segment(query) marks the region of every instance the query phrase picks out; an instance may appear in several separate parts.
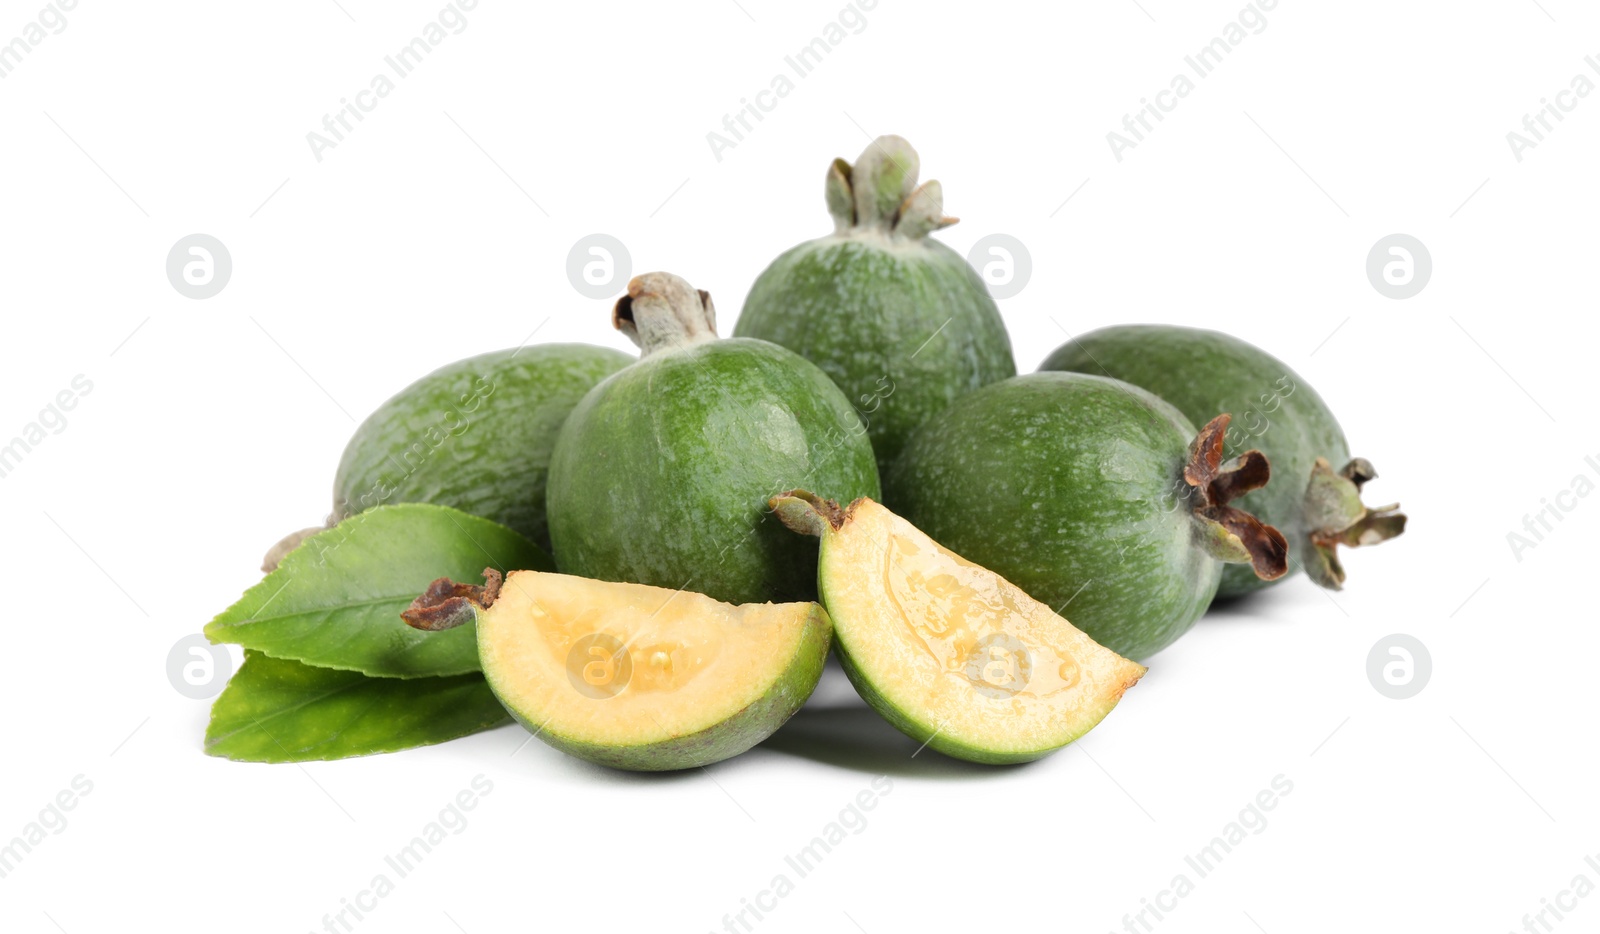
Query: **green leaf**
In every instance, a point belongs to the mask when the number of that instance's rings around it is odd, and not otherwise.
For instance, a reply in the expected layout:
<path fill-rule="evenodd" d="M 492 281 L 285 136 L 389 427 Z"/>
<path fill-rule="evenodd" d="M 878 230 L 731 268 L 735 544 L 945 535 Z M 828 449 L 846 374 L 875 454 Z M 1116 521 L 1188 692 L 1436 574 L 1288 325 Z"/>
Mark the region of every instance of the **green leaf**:
<path fill-rule="evenodd" d="M 550 559 L 526 538 L 502 525 L 446 507 L 426 504 L 398 504 L 369 509 L 309 538 L 283 559 L 280 565 L 204 628 L 212 642 L 235 642 L 269 656 L 375 676 L 405 678 L 462 674 L 479 670 L 474 624 L 435 634 L 410 628 L 399 615 L 436 577 L 448 577 L 460 581 L 477 580 L 486 566 L 502 570 L 554 570 Z"/>
<path fill-rule="evenodd" d="M 509 717 L 480 674 L 403 679 L 367 677 L 355 672 L 318 668 L 247 651 L 243 663 L 213 705 L 205 740 L 206 754 L 240 761 L 291 762 L 334 759 L 393 751 L 442 742 L 506 723 Z"/>

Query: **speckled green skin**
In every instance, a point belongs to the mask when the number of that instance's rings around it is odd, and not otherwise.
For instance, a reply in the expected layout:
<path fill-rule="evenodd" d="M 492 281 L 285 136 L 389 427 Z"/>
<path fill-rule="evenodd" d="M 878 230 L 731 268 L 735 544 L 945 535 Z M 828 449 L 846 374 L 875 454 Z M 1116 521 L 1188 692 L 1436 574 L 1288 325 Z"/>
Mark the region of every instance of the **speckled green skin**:
<path fill-rule="evenodd" d="M 1204 611 L 1216 592 L 1223 564 L 1204 551 L 1182 473 L 1196 429 L 1178 410 L 1139 388 L 1105 378 L 1055 372 L 1024 375 L 973 392 L 916 433 L 894 467 L 894 481 L 905 495 L 900 514 L 948 549 L 1003 576 L 1115 652 L 1136 659 L 1148 656 L 1180 637 Z"/>
<path fill-rule="evenodd" d="M 667 771 L 703 766 L 739 755 L 767 738 L 801 708 L 819 683 L 831 641 L 831 622 L 822 607 L 816 606 L 808 618 L 802 642 L 788 666 L 762 697 L 729 719 L 700 732 L 657 743 L 632 746 L 601 745 L 560 733 L 507 705 L 508 712 L 543 741 L 568 754 L 612 768 L 635 771 Z M 492 690 L 500 673 L 486 669 Z"/>
<path fill-rule="evenodd" d="M 1063 370 L 1110 376 L 1143 387 L 1171 403 L 1198 425 L 1223 412 L 1233 416 L 1224 453 L 1230 458 L 1255 447 L 1265 455 L 1271 467 L 1271 482 L 1231 503 L 1283 532 L 1290 544 L 1290 571 L 1279 582 L 1304 569 L 1308 544 L 1303 508 L 1315 459 L 1325 457 L 1336 471 L 1350 460 L 1347 442 L 1336 418 L 1315 390 L 1283 362 L 1248 343 L 1220 332 L 1173 326 L 1141 325 L 1104 328 L 1084 335 L 1052 352 L 1040 369 Z M 1219 595 L 1248 593 L 1278 581 L 1262 581 L 1247 565 L 1230 565 L 1224 570 Z"/>
<path fill-rule="evenodd" d="M 544 503 L 548 466 L 557 431 L 573 407 L 598 381 L 633 362 L 633 357 L 619 351 L 583 344 L 546 344 L 493 352 L 451 363 L 412 383 L 378 407 L 358 428 L 342 455 L 334 485 L 334 514 L 340 519 L 383 503 L 420 502 L 445 505 L 507 525 L 550 550 Z"/>
<path fill-rule="evenodd" d="M 864 230 L 806 242 L 779 256 L 755 282 L 734 329 L 734 335 L 761 338 L 786 346 L 815 363 L 834 380 L 868 421 L 870 437 L 885 479 L 884 503 L 898 509 L 898 492 L 888 480 L 888 468 L 915 429 L 962 395 L 981 386 L 1016 375 L 1010 340 L 996 307 L 981 279 L 959 254 L 932 239 L 891 241 L 878 231 Z"/>
<path fill-rule="evenodd" d="M 816 547 L 785 529 L 765 504 L 777 492 L 801 486 L 844 502 L 879 493 L 876 462 L 860 420 L 837 387 L 816 367 L 786 349 L 761 340 L 729 338 L 655 352 L 596 386 L 577 406 L 558 437 L 552 461 L 548 498 L 551 536 L 558 568 L 566 574 L 698 591 L 728 603 L 816 600 Z"/>

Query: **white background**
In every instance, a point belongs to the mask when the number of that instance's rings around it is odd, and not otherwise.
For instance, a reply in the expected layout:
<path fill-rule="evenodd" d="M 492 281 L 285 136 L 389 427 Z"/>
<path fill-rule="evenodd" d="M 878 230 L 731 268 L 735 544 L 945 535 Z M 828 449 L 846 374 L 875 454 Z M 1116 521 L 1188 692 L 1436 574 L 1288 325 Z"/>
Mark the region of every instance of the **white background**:
<path fill-rule="evenodd" d="M 494 783 L 471 819 L 355 928 L 363 932 L 717 930 L 879 774 L 893 781 L 864 830 L 839 846 L 756 926 L 757 931 L 1115 930 L 1187 868 L 1184 864 L 1280 774 L 1294 784 L 1266 823 L 1152 929 L 1167 932 L 1513 931 L 1582 874 L 1600 883 L 1594 737 L 1598 497 L 1585 498 L 1537 548 L 1514 555 L 1506 537 L 1600 458 L 1594 403 L 1597 94 L 1517 161 L 1505 137 L 1600 54 L 1600 13 L 1573 0 L 1470 4 L 1283 1 L 1138 147 L 1115 159 L 1105 137 L 1240 12 L 1235 2 L 925 3 L 886 0 L 719 162 L 705 138 L 840 14 L 841 3 L 523 4 L 486 0 L 341 143 L 315 160 L 305 137 L 438 13 L 438 1 L 311 0 L 267 5 L 84 2 L 0 84 L 2 439 L 21 431 L 79 373 L 94 387 L 0 485 L 0 562 L 7 586 L 0 838 L 10 838 L 80 773 L 94 790 L 0 885 L 0 926 L 13 931 L 315 931 L 479 773 Z M 200 753 L 208 703 L 180 697 L 165 677 L 166 653 L 254 582 L 261 552 L 283 532 L 322 520 L 338 455 L 357 420 L 409 380 L 447 361 L 534 338 L 628 346 L 607 324 L 609 301 L 582 297 L 567 280 L 566 254 L 579 237 L 603 231 L 627 244 L 634 272 L 667 268 L 714 293 L 728 331 L 752 280 L 781 249 L 829 230 L 821 184 L 827 164 L 889 131 L 910 138 L 961 224 L 939 235 L 960 252 L 991 232 L 1026 243 L 1034 273 L 1002 307 L 1024 372 L 1072 333 L 1116 322 L 1157 321 L 1224 327 L 1281 356 L 1330 400 L 1358 453 L 1380 468 L 1368 501 L 1401 500 L 1413 523 L 1402 540 L 1348 556 L 1349 589 L 1325 595 L 1301 578 L 1195 626 L 1088 739 L 1027 768 L 983 769 L 924 752 L 866 712 L 836 672 L 777 740 L 711 770 L 664 776 L 620 775 L 562 756 L 511 727 L 404 754 L 301 766 L 238 765 Z M 1387 700 L 1366 679 L 1368 649 L 1395 631 L 1416 635 L 1432 650 L 1433 680 L 1412 700 Z M 1363 271 L 1369 248 L 1395 231 L 1418 236 L 1433 254 L 1433 280 L 1413 299 L 1383 298 Z M 164 275 L 171 245 L 201 231 L 231 249 L 233 279 L 209 300 L 181 297 Z M 21 34 L 40 0 L 3 0 L 0 42 Z M 1586 897 L 1553 930 L 1595 930 L 1600 897 Z"/>

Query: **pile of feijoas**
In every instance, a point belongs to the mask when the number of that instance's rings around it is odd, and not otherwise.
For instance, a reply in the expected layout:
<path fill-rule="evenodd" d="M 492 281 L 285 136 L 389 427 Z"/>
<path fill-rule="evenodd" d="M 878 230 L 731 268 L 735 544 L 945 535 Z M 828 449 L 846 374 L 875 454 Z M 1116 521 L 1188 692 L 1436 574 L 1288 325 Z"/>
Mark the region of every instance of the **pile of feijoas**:
<path fill-rule="evenodd" d="M 863 700 L 921 750 L 991 765 L 1037 760 L 1091 731 L 1147 672 L 1143 662 L 1187 632 L 1218 596 L 1243 596 L 1301 571 L 1324 588 L 1346 583 L 1339 548 L 1379 543 L 1403 532 L 1405 515 L 1361 500 L 1373 463 L 1351 454 L 1342 425 L 1308 381 L 1262 349 L 1221 332 L 1157 325 L 1112 326 L 1070 340 L 1033 373 L 1017 376 L 1008 332 L 981 276 L 932 234 L 950 225 L 939 182 L 918 183 L 920 159 L 906 140 L 888 135 L 827 168 L 823 189 L 834 230 L 783 252 L 756 278 L 730 337 L 720 337 L 712 296 L 669 272 L 638 275 L 611 307 L 609 323 L 637 346 L 638 356 L 587 344 L 535 344 L 447 363 L 401 389 L 360 424 L 337 464 L 327 522 L 287 536 L 268 552 L 264 577 L 204 628 L 211 641 L 242 645 L 245 660 L 213 705 L 206 752 L 242 761 L 291 762 L 372 754 L 437 743 L 514 721 L 554 749 L 613 768 L 652 772 L 704 766 L 752 749 L 803 708 L 833 653 Z"/>

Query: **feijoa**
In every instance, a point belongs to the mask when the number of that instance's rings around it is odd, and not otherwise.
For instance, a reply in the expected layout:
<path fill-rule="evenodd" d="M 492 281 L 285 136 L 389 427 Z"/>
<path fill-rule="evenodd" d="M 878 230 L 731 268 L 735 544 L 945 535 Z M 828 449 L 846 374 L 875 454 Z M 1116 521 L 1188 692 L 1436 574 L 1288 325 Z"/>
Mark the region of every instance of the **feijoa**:
<path fill-rule="evenodd" d="M 514 571 L 502 582 L 493 569 L 486 569 L 486 585 L 466 585 L 439 579 L 403 615 L 417 629 L 446 629 L 475 620 L 481 667 L 491 690 L 514 717 L 546 743 L 580 758 L 623 770 L 656 771 L 700 767 L 742 753 L 771 734 L 805 702 L 819 682 L 832 633 L 827 613 L 816 603 L 728 605 L 698 593 L 531 571 Z"/>
<path fill-rule="evenodd" d="M 1351 457 L 1342 428 L 1325 401 L 1307 381 L 1279 359 L 1240 339 L 1215 331 L 1164 325 L 1135 325 L 1103 328 L 1083 335 L 1055 350 L 1041 368 L 1114 377 L 1145 388 L 1198 422 L 1209 413 L 1228 412 L 1234 416 L 1224 445 L 1227 453 L 1255 446 L 1272 462 L 1273 483 L 1244 495 L 1237 504 L 1285 532 L 1290 544 L 1290 574 L 1305 569 L 1312 580 L 1324 587 L 1340 589 L 1346 576 L 1336 547 L 1375 544 L 1401 534 L 1407 520 L 1395 504 L 1368 509 L 1361 501 L 1362 486 L 1377 475 L 1370 461 Z M 1243 567 L 1225 568 L 1219 593 L 1232 596 L 1272 584 Z"/>
<path fill-rule="evenodd" d="M 779 256 L 755 281 L 734 329 L 735 336 L 762 338 L 788 347 L 821 367 L 865 415 L 891 507 L 898 494 L 888 480 L 888 468 L 914 429 L 969 390 L 1015 375 L 1010 338 L 983 281 L 961 255 L 927 235 L 957 221 L 943 215 L 942 186 L 935 180 L 918 187 L 919 158 L 908 142 L 897 136 L 882 136 L 870 143 L 853 165 L 839 158 L 828 168 L 825 197 L 836 228 L 832 234 L 800 244 Z"/>
<path fill-rule="evenodd" d="M 343 518 L 384 503 L 420 502 L 445 505 L 509 526 L 548 551 L 545 495 L 549 461 L 557 432 L 569 412 L 593 385 L 634 360 L 623 352 L 591 345 L 569 343 L 536 345 L 492 352 L 457 361 L 420 378 L 383 403 L 358 427 L 343 453 L 334 484 L 334 519 Z"/>
<path fill-rule="evenodd" d="M 869 704 L 904 733 L 947 755 L 978 762 L 1000 764 L 1035 760 L 1074 741 L 1099 723 L 1146 670 L 1098 644 L 1065 619 L 999 575 L 952 552 L 882 506 L 864 497 L 845 508 L 796 489 L 773 499 L 773 508 L 792 530 L 821 537 L 819 589 L 834 626 L 836 651 L 850 680 Z"/>
<path fill-rule="evenodd" d="M 836 499 L 878 494 L 878 474 L 864 425 L 840 390 L 816 366 L 777 344 L 746 338 L 717 339 L 711 298 L 674 275 L 653 272 L 634 279 L 614 310 L 613 323 L 642 347 L 642 359 L 596 385 L 575 408 L 559 433 L 551 463 L 548 497 L 550 531 L 557 569 L 578 576 L 693 590 L 733 604 L 814 598 L 817 553 L 768 514 L 767 498 L 802 483 Z"/>
<path fill-rule="evenodd" d="M 1203 613 L 1216 592 L 1224 562 L 1247 562 L 1263 577 L 1282 576 L 1287 547 L 1282 534 L 1229 503 L 1238 495 L 1267 483 L 1270 466 L 1254 449 L 1224 464 L 1221 449 L 1229 417 L 1220 414 L 1198 433 L 1180 411 L 1143 389 L 1111 379 L 1074 373 L 1046 372 L 1021 376 L 976 390 L 924 425 L 913 437 L 892 470 L 903 500 L 900 514 L 945 547 L 999 574 L 1073 622 L 1093 639 L 1120 655 L 1142 659 L 1176 640 Z"/>

